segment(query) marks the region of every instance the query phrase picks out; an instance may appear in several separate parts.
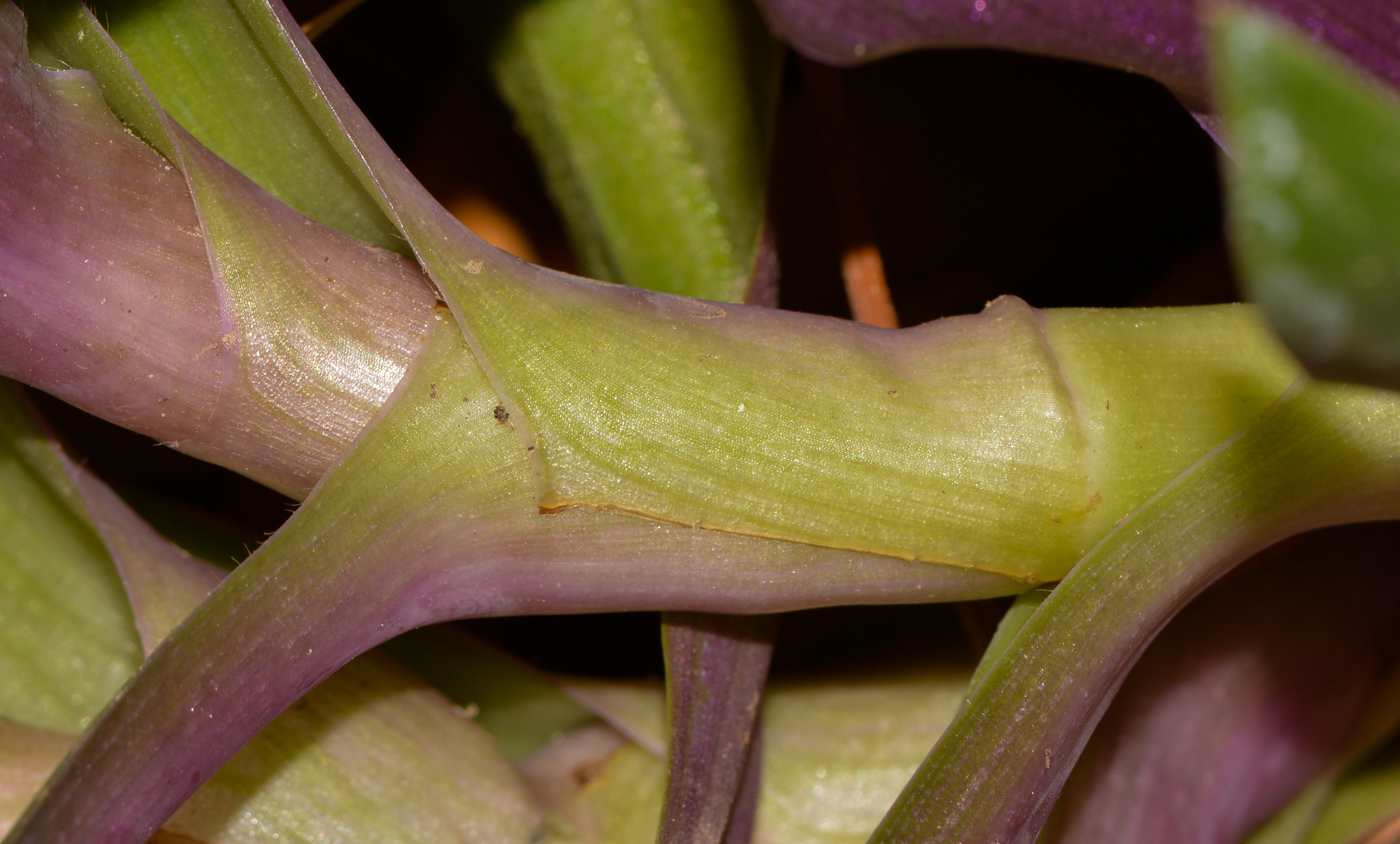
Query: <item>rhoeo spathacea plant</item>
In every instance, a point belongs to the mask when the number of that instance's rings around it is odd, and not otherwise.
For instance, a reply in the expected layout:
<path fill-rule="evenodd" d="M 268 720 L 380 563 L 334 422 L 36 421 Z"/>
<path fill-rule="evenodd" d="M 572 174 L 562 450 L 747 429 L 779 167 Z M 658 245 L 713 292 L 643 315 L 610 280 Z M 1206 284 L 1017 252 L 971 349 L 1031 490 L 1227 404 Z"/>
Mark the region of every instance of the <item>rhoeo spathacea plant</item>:
<path fill-rule="evenodd" d="M 1391 520 L 1400 510 L 1400 172 L 1396 10 L 1383 3 L 1248 5 L 798 0 L 579 0 L 441 5 L 441 13 L 488 71 L 539 162 L 584 278 L 527 261 L 482 240 L 417 181 L 339 84 L 310 40 L 352 3 L 301 23 L 276 0 L 52 0 L 0 6 L 0 355 L 4 375 L 300 501 L 286 522 L 231 572 L 182 551 L 209 548 L 207 523 L 145 505 L 156 531 L 44 419 L 35 393 L 7 384 L 0 402 L 0 817 L 10 843 L 162 841 L 799 842 L 1372 842 L 1400 840 L 1400 579 Z M 1043 310 L 1006 295 L 980 311 L 898 330 L 870 232 L 839 75 L 828 67 L 926 46 L 1006 47 L 1134 69 L 1159 79 L 1221 144 L 1232 254 L 1253 305 Z M 768 162 L 787 46 L 810 58 L 787 60 L 789 86 L 801 73 L 820 122 L 854 322 L 781 310 Z M 466 618 L 658 611 L 665 681 L 541 670 L 446 623 Z M 937 641 L 948 629 L 921 627 L 860 665 L 820 660 L 767 682 L 790 640 L 836 618 L 879 628 L 897 613 L 815 616 L 815 607 L 956 604 L 973 634 L 989 611 L 1000 619 L 970 655 Z"/>

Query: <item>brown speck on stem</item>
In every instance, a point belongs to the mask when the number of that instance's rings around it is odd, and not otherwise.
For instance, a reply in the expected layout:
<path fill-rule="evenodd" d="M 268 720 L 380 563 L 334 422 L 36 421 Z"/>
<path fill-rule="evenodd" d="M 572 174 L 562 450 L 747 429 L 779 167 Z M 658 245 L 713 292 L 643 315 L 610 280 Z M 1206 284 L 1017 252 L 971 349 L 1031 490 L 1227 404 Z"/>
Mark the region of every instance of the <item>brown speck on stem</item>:
<path fill-rule="evenodd" d="M 504 406 L 497 405 L 493 411 L 493 415 L 497 422 L 503 425 L 509 425 L 510 415 Z"/>
<path fill-rule="evenodd" d="M 809 60 L 803 60 L 803 71 L 814 113 L 834 200 L 833 205 L 838 239 L 841 250 L 842 274 L 853 317 L 857 322 L 887 328 L 898 328 L 898 320 L 887 286 L 881 254 L 873 235 L 857 165 L 857 154 L 854 136 L 851 130 L 843 77 L 838 69 Z"/>

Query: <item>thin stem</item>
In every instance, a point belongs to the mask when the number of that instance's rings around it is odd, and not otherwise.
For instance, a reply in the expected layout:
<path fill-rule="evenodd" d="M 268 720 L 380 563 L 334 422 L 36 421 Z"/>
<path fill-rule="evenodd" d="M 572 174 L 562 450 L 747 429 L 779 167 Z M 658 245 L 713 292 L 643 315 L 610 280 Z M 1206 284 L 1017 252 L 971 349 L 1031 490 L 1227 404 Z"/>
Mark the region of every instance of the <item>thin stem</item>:
<path fill-rule="evenodd" d="M 844 84 L 840 70 L 804 59 L 803 67 L 833 194 L 837 234 L 841 251 L 842 274 L 853 317 L 858 322 L 888 328 L 898 328 L 898 320 L 887 285 L 880 251 L 875 241 L 858 169 L 855 139 L 851 129 Z"/>
<path fill-rule="evenodd" d="M 659 844 L 714 844 L 734 840 L 748 844 L 738 828 L 734 839 L 724 835 L 736 808 L 736 799 L 744 790 L 746 770 L 755 767 L 751 742 L 776 637 L 779 616 L 749 616 L 672 612 L 664 614 L 663 637 L 665 648 L 672 739 L 666 803 L 658 838 Z M 741 819 L 752 813 L 752 806 L 738 806 L 737 813 Z"/>
<path fill-rule="evenodd" d="M 338 22 L 346 15 L 364 2 L 364 0 L 339 0 L 327 8 L 301 24 L 301 28 L 308 38 L 314 41 Z"/>

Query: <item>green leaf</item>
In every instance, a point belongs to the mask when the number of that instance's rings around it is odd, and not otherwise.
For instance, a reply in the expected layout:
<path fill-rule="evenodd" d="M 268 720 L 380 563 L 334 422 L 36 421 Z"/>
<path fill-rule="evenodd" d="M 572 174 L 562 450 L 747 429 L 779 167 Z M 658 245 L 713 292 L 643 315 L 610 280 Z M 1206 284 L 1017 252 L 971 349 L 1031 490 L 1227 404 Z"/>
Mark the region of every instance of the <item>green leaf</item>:
<path fill-rule="evenodd" d="M 493 72 L 536 151 L 585 271 L 595 277 L 641 287 L 720 301 L 742 301 L 748 291 L 764 212 L 768 153 L 782 52 L 748 3 L 725 0 L 529 0 L 485 13 L 459 5 L 464 31 L 494 30 L 488 46 Z M 494 27 L 482 18 L 497 17 Z"/>
<path fill-rule="evenodd" d="M 493 736 L 507 757 L 518 762 L 556 737 L 595 719 L 594 712 L 572 699 L 557 683 L 509 655 L 496 650 L 459 631 L 438 626 L 410 632 L 389 641 L 381 649 L 426 680 L 458 704 L 476 713 L 473 720 Z"/>
<path fill-rule="evenodd" d="M 754 840 L 766 844 L 862 844 L 955 713 L 969 681 L 969 665 L 938 663 L 897 667 L 876 671 L 773 681 L 769 687 L 762 710 L 762 781 Z M 653 844 L 665 794 L 666 768 L 661 760 L 636 744 L 627 744 L 598 764 L 597 760 L 581 765 L 572 755 L 559 753 L 560 761 L 591 773 L 573 784 L 577 792 L 570 813 L 576 839 L 621 844 Z M 565 739 L 587 748 L 597 739 L 582 731 Z M 659 694 L 652 697 L 652 716 L 659 721 L 665 707 Z"/>
<path fill-rule="evenodd" d="M 1020 631 L 1051 592 L 1051 588 L 1041 587 L 1017 596 L 998 624 L 992 638 L 980 659 L 968 685 L 969 693 L 977 688 L 993 665 L 1000 659 Z"/>
<path fill-rule="evenodd" d="M 163 826 L 163 833 L 209 843 L 247 840 L 313 840 L 351 825 L 362 841 L 436 841 L 445 829 L 503 842 L 530 840 L 539 822 L 538 810 L 504 757 L 484 731 L 463 711 L 379 653 L 357 659 L 314 689 L 251 740 Z M 154 532 L 111 489 L 46 442 L 48 453 L 62 462 L 68 484 L 87 507 L 118 567 L 148 654 L 216 587 L 226 574 L 181 552 Z M 34 767 L 26 753 L 15 756 L 2 744 L 8 764 Z"/>
<path fill-rule="evenodd" d="M 141 653 L 133 621 L 118 575 L 91 522 L 74 506 L 70 485 L 62 481 L 44 434 L 34 425 L 12 383 L 0 383 L 0 679 L 0 718 L 54 731 L 75 733 L 84 728 L 141 664 Z"/>
<path fill-rule="evenodd" d="M 1400 741 L 1393 741 L 1345 775 L 1336 784 L 1330 798 L 1320 812 L 1310 833 L 1300 840 L 1300 844 L 1353 844 L 1369 831 L 1395 816 L 1400 810 Z"/>
<path fill-rule="evenodd" d="M 232 3 L 179 0 L 114 0 L 97 4 L 95 12 L 170 115 L 211 150 L 279 199 L 321 223 L 382 248 L 408 255 L 408 248 L 391 222 L 302 105 L 286 81 L 259 50 L 250 23 Z"/>
<path fill-rule="evenodd" d="M 1217 92 L 1234 166 L 1228 166 L 1230 231 L 1247 293 L 1262 305 L 1280 335 L 1309 368 L 1320 376 L 1400 387 L 1400 239 L 1394 235 L 1400 228 L 1400 109 L 1392 96 L 1294 30 L 1262 14 L 1231 11 L 1217 13 L 1211 37 Z"/>

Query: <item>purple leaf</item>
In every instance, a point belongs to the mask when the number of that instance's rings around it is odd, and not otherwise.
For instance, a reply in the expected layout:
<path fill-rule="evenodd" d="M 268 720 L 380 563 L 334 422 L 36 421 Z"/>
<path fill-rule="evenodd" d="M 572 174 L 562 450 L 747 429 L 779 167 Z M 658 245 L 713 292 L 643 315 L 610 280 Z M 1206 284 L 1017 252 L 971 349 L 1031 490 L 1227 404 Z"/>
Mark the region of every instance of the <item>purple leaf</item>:
<path fill-rule="evenodd" d="M 760 7 L 776 32 L 809 58 L 843 67 L 918 48 L 992 47 L 1084 61 L 1142 73 L 1164 84 L 1193 112 L 1210 112 L 1212 103 L 1202 32 L 1197 17 L 1198 3 L 1191 0 L 759 0 Z M 1350 58 L 1358 66 L 1396 86 L 1400 86 L 1400 22 L 1391 3 L 1380 0 L 1252 0 L 1244 5 L 1265 9 L 1290 20 Z"/>
<path fill-rule="evenodd" d="M 199 222 L 181 172 L 118 123 L 85 73 L 41 71 L 30 64 L 24 46 L 24 19 L 11 3 L 0 5 L 0 239 L 0 318 L 6 327 L 0 335 L 3 374 L 40 387 L 112 421 L 165 440 L 177 440 L 196 432 L 215 405 L 222 362 L 220 316 Z"/>
<path fill-rule="evenodd" d="M 1232 844 L 1280 808 L 1296 792 L 1337 760 L 1351 740 L 1366 706 L 1400 654 L 1400 571 L 1394 564 L 1396 525 L 1371 525 L 1317 532 L 1262 556 L 1252 567 L 1209 591 L 1180 614 L 1147 651 L 1108 710 L 1068 782 L 1045 844 L 1116 841 Z"/>

